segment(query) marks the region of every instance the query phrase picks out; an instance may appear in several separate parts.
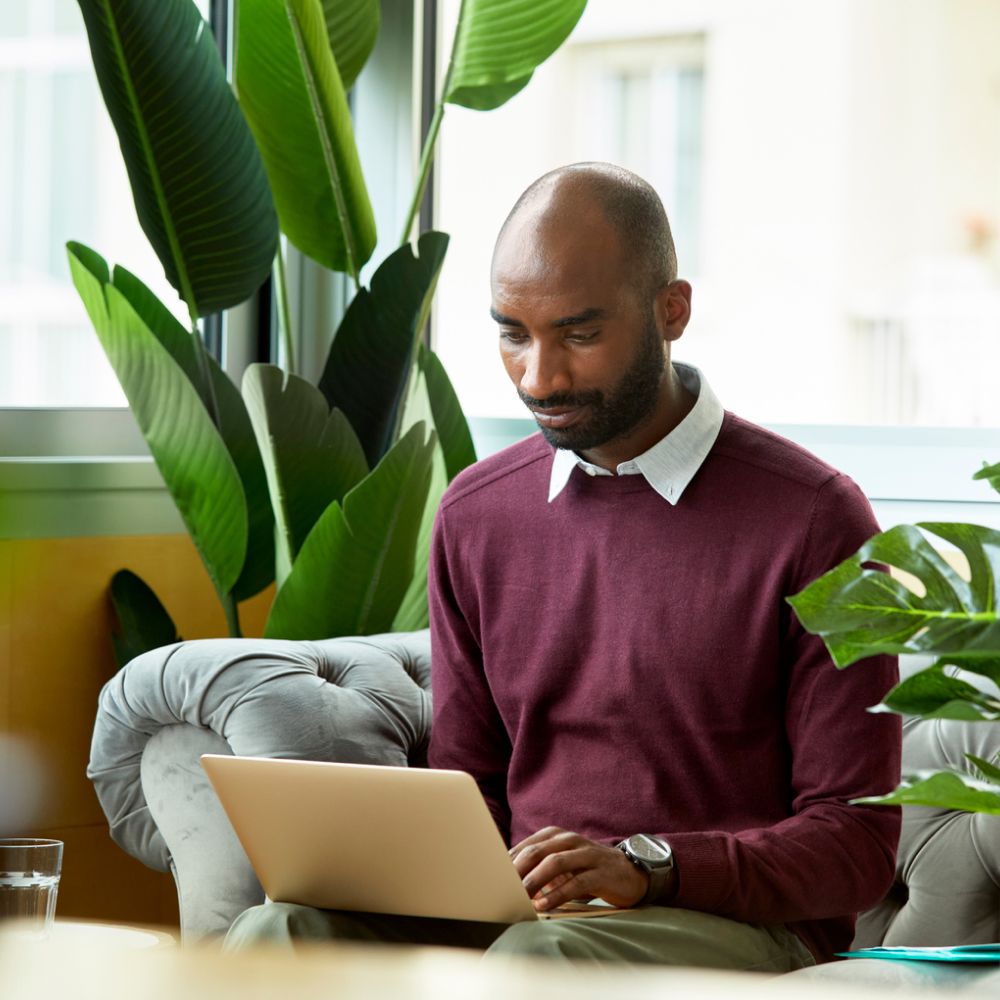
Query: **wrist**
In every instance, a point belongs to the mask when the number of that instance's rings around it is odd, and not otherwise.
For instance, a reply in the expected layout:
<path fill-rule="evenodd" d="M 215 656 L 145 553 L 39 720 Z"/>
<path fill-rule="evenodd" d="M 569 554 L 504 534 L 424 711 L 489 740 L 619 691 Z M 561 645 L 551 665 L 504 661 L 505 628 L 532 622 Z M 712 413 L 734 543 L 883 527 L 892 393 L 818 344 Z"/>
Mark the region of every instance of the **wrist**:
<path fill-rule="evenodd" d="M 645 834 L 636 834 L 625 839 L 617 845 L 631 863 L 642 873 L 646 875 L 646 893 L 636 902 L 640 904 L 661 903 L 669 902 L 677 892 L 677 874 L 673 853 L 668 843 L 664 839 Z"/>

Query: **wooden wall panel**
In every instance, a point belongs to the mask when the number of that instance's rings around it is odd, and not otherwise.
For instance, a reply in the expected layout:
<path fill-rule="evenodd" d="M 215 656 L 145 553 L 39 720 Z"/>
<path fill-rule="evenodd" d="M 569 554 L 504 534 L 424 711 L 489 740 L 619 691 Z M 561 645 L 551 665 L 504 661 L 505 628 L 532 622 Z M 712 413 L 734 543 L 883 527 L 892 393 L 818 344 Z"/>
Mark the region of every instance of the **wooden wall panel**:
<path fill-rule="evenodd" d="M 0 729 L 28 745 L 42 761 L 50 781 L 40 811 L 19 832 L 26 836 L 51 836 L 66 840 L 65 872 L 58 911 L 67 916 L 159 923 L 176 922 L 176 903 L 172 877 L 146 869 L 111 841 L 96 795 L 85 774 L 98 693 L 116 669 L 109 637 L 110 615 L 105 589 L 112 574 L 123 566 L 141 575 L 160 596 L 185 639 L 226 635 L 224 616 L 193 545 L 187 535 L 0 540 Z M 261 635 L 271 595 L 269 591 L 240 608 L 246 635 Z"/>

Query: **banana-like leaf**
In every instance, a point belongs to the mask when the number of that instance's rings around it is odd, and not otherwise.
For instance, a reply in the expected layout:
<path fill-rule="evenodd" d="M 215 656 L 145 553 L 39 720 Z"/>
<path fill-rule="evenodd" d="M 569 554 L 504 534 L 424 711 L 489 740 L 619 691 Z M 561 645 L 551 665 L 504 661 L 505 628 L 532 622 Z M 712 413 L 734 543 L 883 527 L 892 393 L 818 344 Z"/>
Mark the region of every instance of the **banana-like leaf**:
<path fill-rule="evenodd" d="M 858 804 L 870 804 L 924 806 L 947 810 L 1000 814 L 1000 791 L 988 783 L 949 771 L 923 772 L 907 777 L 895 791 L 886 795 L 861 798 L 852 801 Z"/>
<path fill-rule="evenodd" d="M 788 600 L 806 629 L 822 637 L 839 668 L 876 653 L 932 653 L 948 656 L 960 654 L 966 669 L 976 669 L 966 665 L 982 657 L 985 662 L 1000 655 L 1000 623 L 997 616 L 996 598 L 1000 584 L 1000 532 L 981 526 L 951 523 L 926 523 L 915 526 L 901 525 L 872 538 L 853 556 Z M 924 530 L 961 550 L 968 560 L 972 580 L 966 581 L 937 553 L 918 528 Z M 884 572 L 862 567 L 868 561 L 886 563 L 919 578 L 927 592 L 921 597 Z"/>
<path fill-rule="evenodd" d="M 449 482 L 462 470 L 476 461 L 475 448 L 469 427 L 453 387 L 439 358 L 434 352 L 421 344 L 418 357 L 419 370 L 424 379 L 434 427 L 438 436 Z"/>
<path fill-rule="evenodd" d="M 410 631 L 429 627 L 429 616 L 427 589 L 427 579 L 432 529 L 441 498 L 449 482 L 443 444 L 440 434 L 433 458 L 430 484 L 418 536 L 413 577 L 392 624 L 392 631 Z M 406 419 L 408 423 L 424 422 L 428 426 L 436 426 L 426 376 L 425 366 L 421 363 L 413 394 L 407 402 Z M 421 346 L 420 357 L 422 361 L 429 352 Z"/>
<path fill-rule="evenodd" d="M 277 245 L 277 221 L 261 158 L 227 81 L 213 37 L 192 0 L 79 0 L 101 91 L 120 142 L 140 222 L 169 279 L 195 317 L 233 306 L 249 297 L 268 276 Z"/>
<path fill-rule="evenodd" d="M 452 51 L 451 60 L 443 91 L 443 101 L 478 110 L 489 110 L 500 106 L 527 85 L 535 69 L 561 45 L 578 21 L 586 5 L 586 0 L 463 0 Z"/>
<path fill-rule="evenodd" d="M 390 449 L 404 399 L 413 353 L 426 318 L 448 244 L 447 234 L 428 231 L 419 238 L 416 257 L 410 244 L 400 247 L 379 266 L 368 289 L 360 290 L 350 304 L 334 338 L 319 385 L 330 406 L 342 409 L 362 444 L 370 466 L 374 466 Z"/>
<path fill-rule="evenodd" d="M 330 47 L 321 0 L 241 0 L 237 11 L 235 79 L 240 102 L 261 150 L 283 231 L 300 250 L 326 267 L 356 276 L 370 256 L 376 243 L 375 223 L 358 156 L 346 94 Z"/>
<path fill-rule="evenodd" d="M 991 465 L 984 463 L 982 468 L 974 474 L 973 480 L 987 480 L 994 490 L 1000 493 L 1000 463 Z"/>
<path fill-rule="evenodd" d="M 139 576 L 128 570 L 120 570 L 112 578 L 109 590 L 109 595 L 116 621 L 112 634 L 112 641 L 118 666 L 122 667 L 131 660 L 144 652 L 180 641 L 175 624 L 156 594 Z"/>
<path fill-rule="evenodd" d="M 343 506 L 335 502 L 329 506 L 310 533 L 275 600 L 265 630 L 269 638 L 312 639 L 354 634 L 371 634 L 389 630 L 413 574 L 415 547 L 426 500 L 436 440 L 420 423 L 403 436 L 377 467 L 346 495 Z"/>
<path fill-rule="evenodd" d="M 232 591 L 235 600 L 242 601 L 257 594 L 274 580 L 274 520 L 264 468 L 247 411 L 239 392 L 214 359 L 207 355 L 211 391 L 202 376 L 191 335 L 149 289 L 136 276 L 116 265 L 111 280 L 182 369 L 211 413 L 214 408 L 218 417 L 218 429 L 237 469 L 246 499 L 248 515 L 248 539 L 246 561 Z"/>
<path fill-rule="evenodd" d="M 220 595 L 231 593 L 245 563 L 248 535 L 248 519 L 246 501 L 237 469 L 195 386 L 121 291 L 108 281 L 108 268 L 98 254 L 73 242 L 67 246 L 73 280 L 155 460 L 191 536 Z"/>
<path fill-rule="evenodd" d="M 376 42 L 380 24 L 380 11 L 379 0 L 321 0 L 329 42 L 345 91 L 350 89 L 370 55 Z"/>
<path fill-rule="evenodd" d="M 945 662 L 939 660 L 932 666 L 916 673 L 904 680 L 890 691 L 879 708 L 907 715 L 919 716 L 925 718 L 942 718 L 969 721 L 994 721 L 1000 719 L 1000 700 L 959 678 L 944 673 Z"/>
<path fill-rule="evenodd" d="M 303 379 L 273 366 L 259 364 L 248 367 L 243 379 L 243 392 L 257 442 L 264 456 L 267 481 L 276 514 L 278 545 L 278 584 L 283 583 L 299 551 L 318 520 L 331 503 L 340 501 L 369 471 L 360 443 L 341 411 L 331 411 L 319 390 Z"/>

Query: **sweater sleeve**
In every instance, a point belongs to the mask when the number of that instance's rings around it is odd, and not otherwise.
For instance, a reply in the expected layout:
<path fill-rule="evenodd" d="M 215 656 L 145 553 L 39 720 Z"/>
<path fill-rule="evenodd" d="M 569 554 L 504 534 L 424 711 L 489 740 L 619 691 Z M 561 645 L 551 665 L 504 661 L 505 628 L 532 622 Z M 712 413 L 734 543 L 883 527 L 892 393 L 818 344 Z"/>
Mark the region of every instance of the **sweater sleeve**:
<path fill-rule="evenodd" d="M 680 885 L 672 905 L 710 912 L 742 921 L 795 923 L 860 912 L 879 901 L 892 883 L 900 823 L 898 808 L 851 806 L 850 799 L 890 791 L 899 783 L 902 728 L 898 716 L 864 711 L 880 701 L 898 677 L 896 657 L 876 656 L 837 671 L 821 639 L 806 632 L 790 610 L 783 642 L 783 666 L 786 678 L 785 727 L 790 753 L 790 817 L 770 827 L 736 832 L 661 832 L 675 852 Z M 834 476 L 818 492 L 788 594 L 792 595 L 855 551 L 879 529 L 864 495 L 846 476 Z M 734 761 L 733 781 L 739 781 L 738 765 Z"/>
<path fill-rule="evenodd" d="M 484 674 L 482 655 L 475 631 L 467 617 L 475 612 L 471 583 L 462 583 L 456 570 L 461 561 L 458 554 L 449 551 L 443 508 L 434 524 L 428 578 L 428 596 L 431 634 L 431 666 L 433 713 L 428 762 L 431 767 L 467 771 L 475 778 L 505 843 L 510 841 L 510 813 L 505 789 L 512 746 Z"/>

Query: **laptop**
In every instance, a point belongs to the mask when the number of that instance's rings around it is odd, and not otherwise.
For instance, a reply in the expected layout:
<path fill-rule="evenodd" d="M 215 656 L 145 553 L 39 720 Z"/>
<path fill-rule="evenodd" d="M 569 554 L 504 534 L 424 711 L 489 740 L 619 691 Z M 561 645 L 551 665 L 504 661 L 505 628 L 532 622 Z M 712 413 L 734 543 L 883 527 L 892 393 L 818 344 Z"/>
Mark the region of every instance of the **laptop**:
<path fill-rule="evenodd" d="M 323 908 L 503 923 L 559 917 L 597 916 L 622 911 L 600 900 L 570 903 L 543 914 L 536 913 L 474 779 L 467 772 L 206 754 L 200 760 L 269 899 Z"/>

